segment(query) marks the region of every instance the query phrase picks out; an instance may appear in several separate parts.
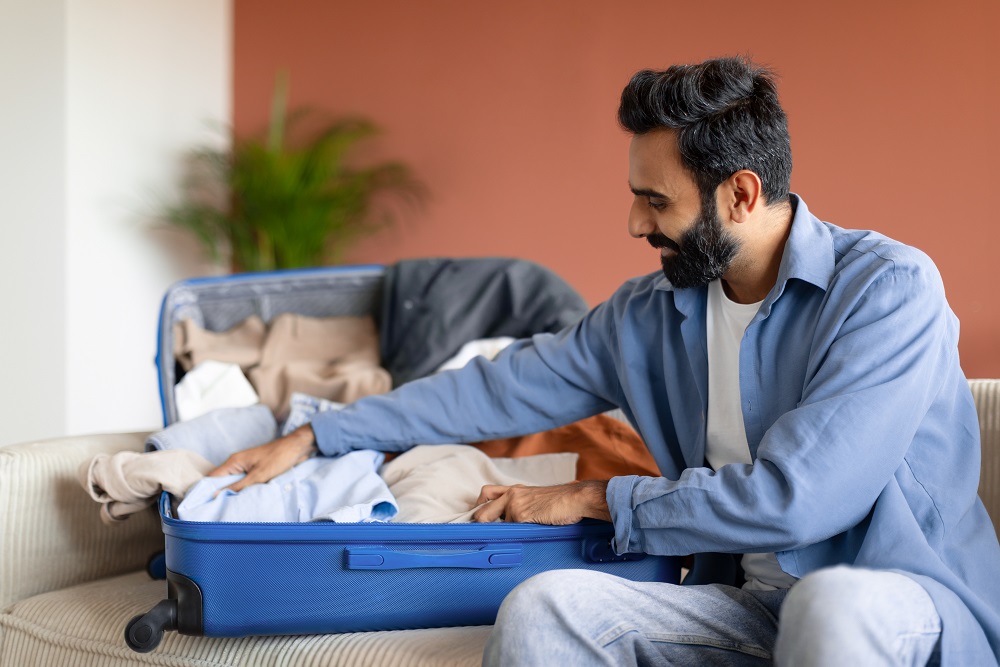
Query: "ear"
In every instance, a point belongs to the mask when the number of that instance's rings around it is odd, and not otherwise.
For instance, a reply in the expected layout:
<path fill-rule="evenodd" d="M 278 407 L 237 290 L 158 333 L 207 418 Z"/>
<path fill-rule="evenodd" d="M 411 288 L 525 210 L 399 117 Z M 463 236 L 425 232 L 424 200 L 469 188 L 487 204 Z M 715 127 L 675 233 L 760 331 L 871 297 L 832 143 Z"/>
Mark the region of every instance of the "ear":
<path fill-rule="evenodd" d="M 754 172 L 750 170 L 740 170 L 734 174 L 722 184 L 723 195 L 725 200 L 723 209 L 720 205 L 720 212 L 728 212 L 730 218 L 733 222 L 740 223 L 746 222 L 758 206 L 762 206 L 762 183 L 760 177 Z"/>

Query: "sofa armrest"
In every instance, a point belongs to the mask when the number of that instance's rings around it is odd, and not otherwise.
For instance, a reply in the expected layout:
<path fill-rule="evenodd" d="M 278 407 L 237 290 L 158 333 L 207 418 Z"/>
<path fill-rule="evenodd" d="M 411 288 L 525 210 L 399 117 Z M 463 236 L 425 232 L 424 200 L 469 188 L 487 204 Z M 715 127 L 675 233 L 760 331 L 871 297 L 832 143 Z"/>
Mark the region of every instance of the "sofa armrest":
<path fill-rule="evenodd" d="M 0 447 L 0 610 L 16 601 L 41 593 L 100 578 L 143 568 L 151 555 L 164 547 L 157 513 L 153 508 L 135 514 L 121 524 L 105 525 L 99 518 L 99 505 L 90 498 L 77 480 L 77 470 L 80 464 L 98 454 L 125 450 L 142 451 L 147 433 L 124 433 L 62 438 Z"/>
<path fill-rule="evenodd" d="M 981 435 L 982 461 L 979 494 L 992 520 L 996 530 L 1000 535 L 1000 379 L 973 379 L 970 383 L 978 414 Z"/>

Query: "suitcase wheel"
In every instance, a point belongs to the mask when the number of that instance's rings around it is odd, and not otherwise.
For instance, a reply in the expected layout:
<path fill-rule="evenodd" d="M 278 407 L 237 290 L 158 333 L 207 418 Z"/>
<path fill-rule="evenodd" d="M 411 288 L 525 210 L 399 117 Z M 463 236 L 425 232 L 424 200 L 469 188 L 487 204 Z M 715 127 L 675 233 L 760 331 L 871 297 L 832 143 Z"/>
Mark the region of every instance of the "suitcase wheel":
<path fill-rule="evenodd" d="M 176 617 L 177 600 L 166 599 L 161 601 L 151 610 L 145 614 L 135 616 L 130 620 L 125 629 L 125 642 L 132 650 L 142 653 L 146 653 L 155 649 L 161 641 L 165 630 L 173 630 L 177 628 Z"/>
<path fill-rule="evenodd" d="M 146 570 L 150 577 L 155 580 L 162 580 L 166 579 L 166 568 L 165 551 L 160 551 L 151 555 L 147 562 Z"/>

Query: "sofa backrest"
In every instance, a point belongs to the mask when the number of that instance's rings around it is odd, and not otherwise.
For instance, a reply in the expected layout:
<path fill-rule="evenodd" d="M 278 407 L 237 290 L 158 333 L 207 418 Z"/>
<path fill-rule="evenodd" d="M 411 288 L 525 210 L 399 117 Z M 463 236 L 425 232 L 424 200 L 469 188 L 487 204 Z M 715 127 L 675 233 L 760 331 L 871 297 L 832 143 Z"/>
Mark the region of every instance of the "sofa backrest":
<path fill-rule="evenodd" d="M 999 534 L 1000 534 L 1000 379 L 975 379 L 969 381 L 976 404 L 980 427 L 982 444 L 982 464 L 979 494 L 987 509 Z"/>

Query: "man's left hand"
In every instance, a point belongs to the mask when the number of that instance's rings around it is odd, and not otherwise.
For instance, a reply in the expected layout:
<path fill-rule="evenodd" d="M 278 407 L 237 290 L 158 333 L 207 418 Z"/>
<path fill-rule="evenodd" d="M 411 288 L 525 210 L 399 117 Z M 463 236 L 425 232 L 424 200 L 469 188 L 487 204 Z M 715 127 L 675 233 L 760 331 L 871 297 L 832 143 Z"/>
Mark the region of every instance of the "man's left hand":
<path fill-rule="evenodd" d="M 592 518 L 610 521 L 611 517 L 606 500 L 607 481 L 590 480 L 553 486 L 531 487 L 522 485 L 508 486 L 488 485 L 483 487 L 477 502 L 480 506 L 473 515 L 472 520 L 478 522 L 490 522 L 501 519 L 507 522 L 523 522 L 553 525 L 566 525 L 575 523 L 584 518 Z"/>

